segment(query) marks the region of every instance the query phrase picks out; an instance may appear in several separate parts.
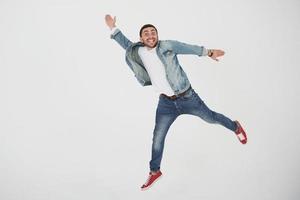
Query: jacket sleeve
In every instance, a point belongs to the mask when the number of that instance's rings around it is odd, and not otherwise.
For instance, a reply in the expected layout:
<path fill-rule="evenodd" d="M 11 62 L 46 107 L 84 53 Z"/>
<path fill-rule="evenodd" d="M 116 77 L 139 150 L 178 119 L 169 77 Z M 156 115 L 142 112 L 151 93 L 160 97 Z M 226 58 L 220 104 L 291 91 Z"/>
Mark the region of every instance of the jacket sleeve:
<path fill-rule="evenodd" d="M 111 34 L 110 38 L 111 36 L 111 39 L 113 39 L 118 42 L 118 44 L 124 48 L 125 50 L 133 43 L 118 29 L 117 29 Z"/>
<path fill-rule="evenodd" d="M 204 46 L 192 45 L 177 41 L 173 40 L 170 40 L 169 43 L 171 46 L 171 50 L 176 54 L 189 54 L 201 56 L 206 56 L 208 52 L 207 53 L 207 49 Z"/>

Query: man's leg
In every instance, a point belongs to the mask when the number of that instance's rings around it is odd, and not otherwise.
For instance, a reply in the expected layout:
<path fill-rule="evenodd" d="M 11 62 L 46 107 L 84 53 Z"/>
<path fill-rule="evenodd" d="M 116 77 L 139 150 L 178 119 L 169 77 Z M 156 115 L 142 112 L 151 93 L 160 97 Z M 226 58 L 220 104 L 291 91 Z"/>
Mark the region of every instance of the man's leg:
<path fill-rule="evenodd" d="M 171 114 L 161 113 L 157 112 L 156 117 L 156 122 L 153 134 L 152 145 L 152 155 L 150 163 L 150 170 L 153 172 L 160 170 L 160 166 L 163 154 L 165 139 L 166 136 L 169 129 L 169 128 L 176 118 L 178 116 Z"/>
<path fill-rule="evenodd" d="M 159 103 L 156 112 L 155 128 L 154 129 L 152 143 L 152 155 L 150 163 L 150 172 L 149 177 L 145 184 L 142 186 L 142 190 L 144 190 L 148 188 L 154 183 L 154 181 L 162 175 L 160 171 L 160 166 L 163 154 L 165 139 L 168 131 L 171 125 L 175 120 L 178 116 L 179 114 L 175 107 L 174 102 L 164 97 L 160 97 Z"/>
<path fill-rule="evenodd" d="M 189 91 L 181 98 L 180 98 L 184 114 L 190 114 L 195 115 L 201 118 L 207 122 L 210 123 L 216 123 L 221 125 L 229 129 L 235 133 L 242 144 L 246 144 L 247 142 L 247 136 L 244 130 L 238 121 L 233 121 L 227 117 L 222 114 L 216 112 L 209 109 L 206 105 L 201 99 L 196 92 L 193 89 Z"/>
<path fill-rule="evenodd" d="M 233 131 L 237 130 L 237 124 L 233 121 L 227 117 L 222 114 L 216 112 L 209 109 L 207 106 L 193 89 L 186 96 L 182 98 L 183 100 L 183 107 L 182 105 L 185 114 L 191 114 L 199 117 L 209 123 L 214 123 L 219 124 Z"/>
<path fill-rule="evenodd" d="M 216 123 L 221 125 L 229 129 L 235 133 L 242 144 L 246 144 L 247 142 L 247 136 L 244 130 L 238 121 L 233 121 L 227 117 L 222 114 L 213 111 L 209 109 L 206 105 L 201 99 L 196 92 L 193 89 L 186 93 L 181 99 L 181 102 L 184 115 L 185 114 L 190 114 L 195 115 L 201 118 L 207 122 L 210 123 Z"/>

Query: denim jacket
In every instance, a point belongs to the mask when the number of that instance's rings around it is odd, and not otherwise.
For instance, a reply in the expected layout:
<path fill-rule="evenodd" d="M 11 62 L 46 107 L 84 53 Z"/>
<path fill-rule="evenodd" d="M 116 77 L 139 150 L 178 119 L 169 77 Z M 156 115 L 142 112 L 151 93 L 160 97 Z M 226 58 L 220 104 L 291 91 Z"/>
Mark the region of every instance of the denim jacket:
<path fill-rule="evenodd" d="M 192 54 L 196 55 L 201 56 L 207 55 L 207 50 L 203 46 L 191 45 L 176 41 L 172 40 L 159 40 L 157 46 L 156 51 L 158 56 L 163 64 L 165 68 L 166 73 L 166 77 L 170 85 L 173 90 L 175 95 L 182 93 L 190 87 L 190 83 L 186 74 L 183 70 L 178 61 L 177 54 Z M 117 28 L 111 36 L 111 38 L 117 41 L 126 51 L 126 61 L 129 66 L 134 73 L 139 83 L 143 86 L 151 85 L 151 81 L 148 73 L 145 68 L 143 63 L 138 53 L 138 47 L 144 46 L 142 42 L 133 43 Z"/>

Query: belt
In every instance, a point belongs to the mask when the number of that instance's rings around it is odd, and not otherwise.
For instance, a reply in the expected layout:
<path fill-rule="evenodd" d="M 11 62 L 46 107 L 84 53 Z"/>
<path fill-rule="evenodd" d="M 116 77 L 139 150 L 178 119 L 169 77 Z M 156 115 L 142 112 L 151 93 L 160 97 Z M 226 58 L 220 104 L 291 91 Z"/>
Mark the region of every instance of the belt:
<path fill-rule="evenodd" d="M 188 91 L 192 89 L 191 85 L 188 89 L 181 93 L 176 95 L 169 96 L 165 94 L 162 93 L 161 95 L 171 100 L 175 100 L 180 97 L 184 96 Z"/>

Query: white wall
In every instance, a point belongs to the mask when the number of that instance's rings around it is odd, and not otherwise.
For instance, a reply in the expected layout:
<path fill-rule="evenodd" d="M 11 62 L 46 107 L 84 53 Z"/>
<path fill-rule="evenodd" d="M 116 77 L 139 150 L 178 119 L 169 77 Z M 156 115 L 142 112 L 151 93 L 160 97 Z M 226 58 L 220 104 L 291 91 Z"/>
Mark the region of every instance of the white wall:
<path fill-rule="evenodd" d="M 299 200 L 300 170 L 299 144 L 300 140 L 298 127 L 300 94 L 299 84 L 300 20 L 300 2 L 296 0 L 278 1 L 240 1 L 236 0 L 224 1 L 191 0 L 181 1 L 136 0 L 126 1 L 48 0 L 14 1 L 0 0 L 0 200 L 10 200 L 125 199 L 205 199 L 209 200 L 222 199 Z M 147 178 L 153 125 L 157 100 L 157 96 L 151 87 L 141 88 L 125 63 L 123 50 L 109 36 L 109 31 L 104 22 L 104 14 L 117 15 L 117 24 L 130 39 L 137 42 L 139 28 L 146 23 L 156 24 L 161 39 L 173 39 L 210 48 L 221 48 L 227 52 L 218 64 L 206 57 L 180 56 L 180 60 L 194 88 L 210 108 L 241 121 L 248 133 L 249 143 L 243 147 L 232 133 L 220 126 L 207 124 L 194 116 L 181 116 L 173 125 L 168 134 L 162 168 L 164 176 L 150 191 L 142 192 L 138 189 Z"/>

